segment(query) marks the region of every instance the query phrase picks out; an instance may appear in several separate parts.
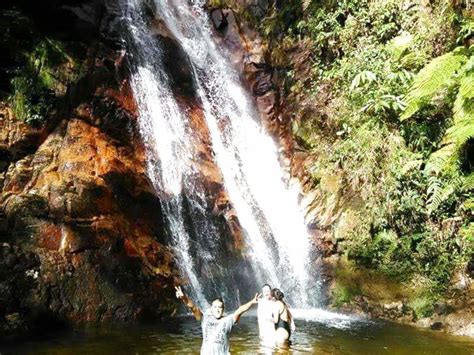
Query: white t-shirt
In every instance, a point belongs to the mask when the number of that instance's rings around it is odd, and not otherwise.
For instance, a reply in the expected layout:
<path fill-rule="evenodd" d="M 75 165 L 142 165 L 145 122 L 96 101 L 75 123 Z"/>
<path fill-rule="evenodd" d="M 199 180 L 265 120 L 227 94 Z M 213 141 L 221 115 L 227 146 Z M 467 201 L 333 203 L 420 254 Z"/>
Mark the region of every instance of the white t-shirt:
<path fill-rule="evenodd" d="M 259 333 L 261 339 L 265 342 L 273 342 L 275 335 L 275 325 L 273 321 L 273 313 L 276 307 L 275 302 L 267 299 L 260 299 L 258 302 L 258 309 L 257 313 L 258 317 Z"/>
<path fill-rule="evenodd" d="M 203 337 L 203 341 L 201 349 L 201 355 L 225 355 L 229 354 L 229 336 L 234 324 L 233 314 L 217 319 L 211 314 L 204 314 L 201 322 Z"/>

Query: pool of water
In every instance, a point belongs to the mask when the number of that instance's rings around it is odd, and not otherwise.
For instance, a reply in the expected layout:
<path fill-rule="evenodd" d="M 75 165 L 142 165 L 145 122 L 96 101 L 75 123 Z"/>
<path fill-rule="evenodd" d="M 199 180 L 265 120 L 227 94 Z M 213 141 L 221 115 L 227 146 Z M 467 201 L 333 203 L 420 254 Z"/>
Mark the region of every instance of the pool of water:
<path fill-rule="evenodd" d="M 243 317 L 231 335 L 231 354 L 302 354 L 306 353 L 321 354 L 448 354 L 453 355 L 474 354 L 474 339 L 449 336 L 429 330 L 422 330 L 411 327 L 382 322 L 368 321 L 322 311 L 296 312 L 298 317 L 296 321 L 297 328 L 291 345 L 285 349 L 273 349 L 262 346 L 259 342 L 257 332 L 256 317 L 252 315 Z M 199 323 L 190 317 L 179 317 L 164 325 L 151 325 L 105 326 L 72 330 L 43 335 L 37 339 L 31 339 L 14 344 L 0 344 L 0 354 L 56 354 L 60 355 L 73 354 L 199 354 L 201 335 Z"/>

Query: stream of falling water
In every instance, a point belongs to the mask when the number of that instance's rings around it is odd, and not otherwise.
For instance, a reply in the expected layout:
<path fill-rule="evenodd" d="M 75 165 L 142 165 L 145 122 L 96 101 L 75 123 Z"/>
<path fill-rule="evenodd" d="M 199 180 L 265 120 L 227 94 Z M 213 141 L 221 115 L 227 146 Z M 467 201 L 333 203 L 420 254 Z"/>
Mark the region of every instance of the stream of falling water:
<path fill-rule="evenodd" d="M 311 246 L 303 215 L 298 204 L 298 189 L 289 187 L 286 182 L 287 178 L 279 162 L 278 148 L 273 140 L 262 128 L 253 102 L 241 85 L 239 76 L 226 57 L 226 52 L 215 43 L 203 1 L 169 0 L 144 1 L 140 0 L 127 0 L 125 15 L 129 36 L 126 40 L 132 54 L 132 85 L 139 109 L 141 133 L 148 149 L 148 173 L 157 191 L 163 194 L 162 203 L 172 241 L 181 270 L 189 279 L 193 295 L 204 306 L 206 297 L 221 294 L 239 303 L 237 288 L 233 275 L 243 270 L 229 270 L 222 247 L 220 231 L 207 211 L 204 186 L 194 179 L 199 173 L 194 162 L 198 160 L 196 150 L 198 135 L 191 130 L 187 113 L 181 108 L 173 94 L 168 77 L 163 65 L 163 52 L 157 37 L 152 35 L 144 9 L 152 10 L 155 17 L 161 21 L 186 54 L 192 71 L 195 91 L 204 112 L 205 121 L 210 135 L 214 159 L 221 172 L 228 195 L 245 235 L 247 251 L 253 272 L 248 274 L 249 284 L 257 288 L 265 282 L 282 289 L 290 303 L 304 307 L 315 306 L 318 302 L 315 287 L 311 287 L 311 279 L 315 277 L 310 266 Z M 185 204 L 194 212 L 189 220 Z M 189 222 L 199 227 L 190 233 Z M 197 258 L 201 266 L 198 271 L 196 267 Z"/>

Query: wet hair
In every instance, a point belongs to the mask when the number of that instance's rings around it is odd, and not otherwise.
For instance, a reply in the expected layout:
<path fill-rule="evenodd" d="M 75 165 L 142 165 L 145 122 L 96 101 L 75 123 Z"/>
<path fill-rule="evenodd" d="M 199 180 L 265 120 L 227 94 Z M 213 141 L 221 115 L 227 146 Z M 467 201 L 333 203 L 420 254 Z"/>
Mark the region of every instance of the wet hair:
<path fill-rule="evenodd" d="M 211 302 L 214 303 L 216 301 L 220 301 L 218 302 L 222 303 L 223 308 L 225 308 L 225 304 L 222 298 L 220 297 L 216 298 Z"/>
<path fill-rule="evenodd" d="M 276 300 L 280 301 L 284 298 L 284 294 L 279 289 L 275 288 L 272 291 L 272 295 Z"/>
<path fill-rule="evenodd" d="M 261 287 L 262 289 L 266 287 L 268 287 L 271 291 L 272 289 L 270 285 L 266 283 L 267 284 L 265 284 Z"/>

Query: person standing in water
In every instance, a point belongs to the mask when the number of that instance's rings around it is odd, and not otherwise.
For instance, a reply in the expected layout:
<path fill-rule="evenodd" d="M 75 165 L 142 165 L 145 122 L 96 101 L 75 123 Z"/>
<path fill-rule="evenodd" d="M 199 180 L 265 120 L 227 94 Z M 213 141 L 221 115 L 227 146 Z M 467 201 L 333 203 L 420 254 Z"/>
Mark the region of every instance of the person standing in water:
<path fill-rule="evenodd" d="M 272 290 L 272 295 L 275 300 L 276 308 L 273 314 L 273 320 L 275 332 L 275 340 L 278 345 L 287 344 L 291 335 L 292 329 L 294 326 L 291 313 L 288 308 L 287 304 L 283 301 L 284 295 L 279 289 L 276 288 Z"/>
<path fill-rule="evenodd" d="M 175 286 L 176 293 L 176 297 L 181 300 L 191 311 L 196 319 L 201 322 L 203 337 L 203 341 L 201 351 L 201 355 L 225 355 L 230 354 L 229 349 L 229 336 L 234 326 L 239 320 L 242 314 L 248 311 L 252 306 L 258 302 L 258 292 L 253 299 L 247 303 L 239 307 L 236 311 L 229 315 L 224 316 L 224 301 L 220 298 L 214 299 L 211 305 L 210 312 L 204 313 L 185 295 L 180 286 Z"/>
<path fill-rule="evenodd" d="M 258 319 L 259 335 L 261 340 L 264 344 L 273 345 L 275 341 L 275 325 L 273 319 L 273 314 L 275 310 L 275 303 L 272 297 L 271 286 L 267 284 L 262 286 L 262 296 L 258 302 L 258 312 L 257 310 Z"/>

